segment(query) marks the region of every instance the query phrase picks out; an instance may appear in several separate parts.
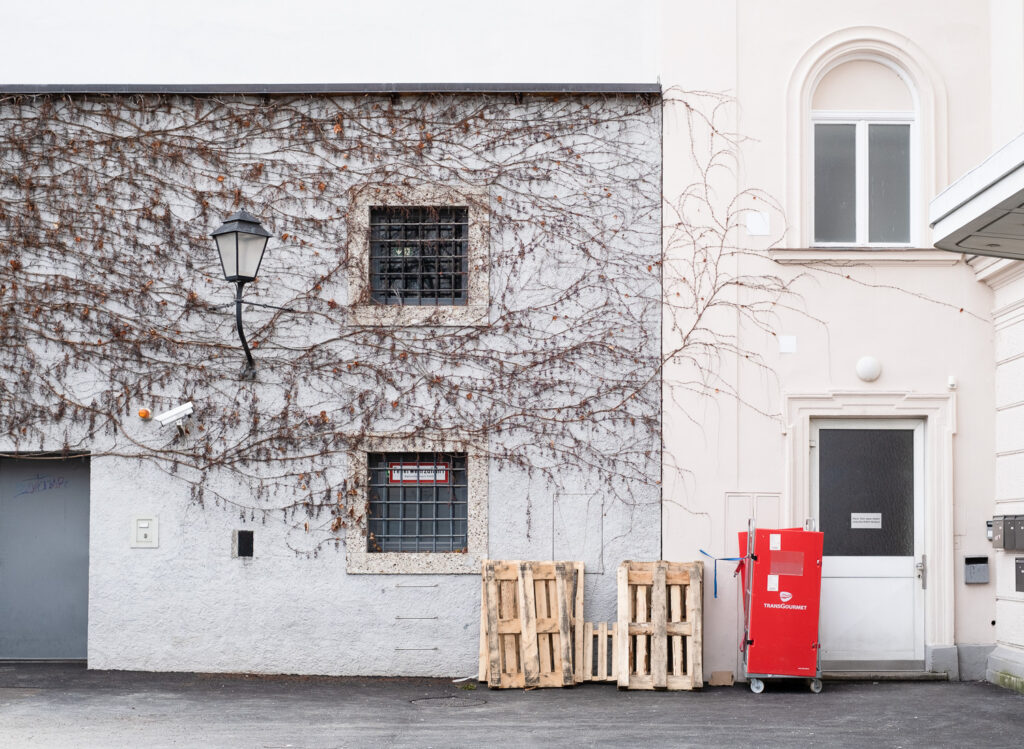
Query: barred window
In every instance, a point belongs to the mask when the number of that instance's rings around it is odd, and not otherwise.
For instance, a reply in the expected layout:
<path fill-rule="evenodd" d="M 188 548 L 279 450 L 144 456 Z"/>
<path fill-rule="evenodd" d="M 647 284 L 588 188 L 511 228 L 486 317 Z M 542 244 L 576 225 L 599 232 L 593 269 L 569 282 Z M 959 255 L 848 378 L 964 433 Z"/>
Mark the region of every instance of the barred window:
<path fill-rule="evenodd" d="M 368 493 L 369 503 L 367 551 L 374 552 L 459 552 L 467 550 L 467 453 L 407 452 L 368 453 Z"/>
<path fill-rule="evenodd" d="M 378 303 L 394 305 L 465 305 L 467 283 L 468 208 L 464 206 L 378 206 L 370 208 L 370 274 L 371 298 Z"/>

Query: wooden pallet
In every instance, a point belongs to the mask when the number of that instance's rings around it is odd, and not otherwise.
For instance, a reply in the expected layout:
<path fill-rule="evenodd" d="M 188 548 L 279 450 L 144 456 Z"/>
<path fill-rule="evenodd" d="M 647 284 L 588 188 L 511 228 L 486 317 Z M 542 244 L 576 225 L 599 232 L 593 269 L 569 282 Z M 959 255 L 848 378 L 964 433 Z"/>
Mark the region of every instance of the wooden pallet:
<path fill-rule="evenodd" d="M 530 562 L 485 560 L 482 565 L 482 592 L 479 679 L 492 688 L 522 688 L 570 686 L 583 680 L 583 640 L 576 631 L 577 622 L 583 623 L 583 562 Z"/>
<path fill-rule="evenodd" d="M 617 682 L 617 663 L 615 643 L 616 639 L 617 624 L 586 622 L 584 628 L 583 681 Z"/>
<path fill-rule="evenodd" d="M 616 633 L 617 684 L 620 688 L 685 690 L 702 688 L 702 581 L 703 567 L 702 563 L 641 562 L 623 561 L 618 569 L 618 625 Z"/>

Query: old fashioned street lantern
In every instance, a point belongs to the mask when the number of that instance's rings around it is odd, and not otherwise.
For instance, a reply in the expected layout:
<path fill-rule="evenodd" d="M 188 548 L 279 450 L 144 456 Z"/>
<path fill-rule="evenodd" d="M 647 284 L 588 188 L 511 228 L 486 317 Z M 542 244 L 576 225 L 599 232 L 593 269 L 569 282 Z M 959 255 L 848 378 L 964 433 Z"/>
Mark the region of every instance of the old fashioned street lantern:
<path fill-rule="evenodd" d="M 252 281 L 256 278 L 270 234 L 262 227 L 257 219 L 246 211 L 242 210 L 228 217 L 222 226 L 211 234 L 216 240 L 226 281 L 244 284 Z"/>
<path fill-rule="evenodd" d="M 255 363 L 245 336 L 242 323 L 242 295 L 244 285 L 256 278 L 270 234 L 262 227 L 257 219 L 246 211 L 242 210 L 228 217 L 223 224 L 211 236 L 216 240 L 225 279 L 236 284 L 236 294 L 235 305 L 237 331 L 248 362 L 242 368 L 242 379 L 255 379 Z"/>

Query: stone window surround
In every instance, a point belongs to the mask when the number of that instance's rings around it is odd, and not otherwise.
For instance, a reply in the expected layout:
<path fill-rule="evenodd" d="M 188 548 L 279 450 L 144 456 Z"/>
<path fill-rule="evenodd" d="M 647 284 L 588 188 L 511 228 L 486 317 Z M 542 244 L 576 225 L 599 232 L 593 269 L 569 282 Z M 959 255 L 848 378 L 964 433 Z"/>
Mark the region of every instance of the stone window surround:
<path fill-rule="evenodd" d="M 465 452 L 467 457 L 467 552 L 371 552 L 367 550 L 367 533 L 365 513 L 359 522 L 349 525 L 346 531 L 346 571 L 350 574 L 479 574 L 481 562 L 487 557 L 488 541 L 488 475 L 489 461 L 484 451 L 466 440 L 457 438 L 443 438 L 436 440 L 419 437 L 372 436 L 365 439 L 360 445 L 360 449 L 349 453 L 350 470 L 359 495 L 353 497 L 355 506 L 362 508 L 367 506 L 366 483 L 362 475 L 366 469 L 367 454 L 378 452 Z"/>
<path fill-rule="evenodd" d="M 489 292 L 489 192 L 485 189 L 436 185 L 425 185 L 417 187 L 391 186 L 375 188 L 366 187 L 353 195 L 348 214 L 349 294 L 352 324 L 367 326 L 398 326 L 431 325 L 445 326 L 484 325 L 488 322 Z M 370 208 L 376 206 L 463 206 L 467 206 L 469 227 L 466 263 L 467 278 L 466 305 L 389 305 L 370 302 Z"/>

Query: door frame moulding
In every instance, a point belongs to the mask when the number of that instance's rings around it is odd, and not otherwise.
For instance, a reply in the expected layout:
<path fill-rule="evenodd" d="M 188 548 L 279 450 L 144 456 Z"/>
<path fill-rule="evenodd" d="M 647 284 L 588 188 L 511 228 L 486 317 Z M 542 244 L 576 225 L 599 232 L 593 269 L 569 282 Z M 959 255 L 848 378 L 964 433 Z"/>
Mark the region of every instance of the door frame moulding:
<path fill-rule="evenodd" d="M 925 646 L 952 645 L 954 640 L 953 473 L 953 439 L 956 433 L 956 399 L 953 393 L 925 394 L 902 391 L 833 391 L 824 393 L 783 395 L 783 434 L 785 438 L 785 489 L 780 509 L 784 527 L 801 526 L 805 518 L 811 517 L 811 419 L 875 418 L 924 419 L 924 553 L 927 557 L 927 587 L 924 592 Z"/>

